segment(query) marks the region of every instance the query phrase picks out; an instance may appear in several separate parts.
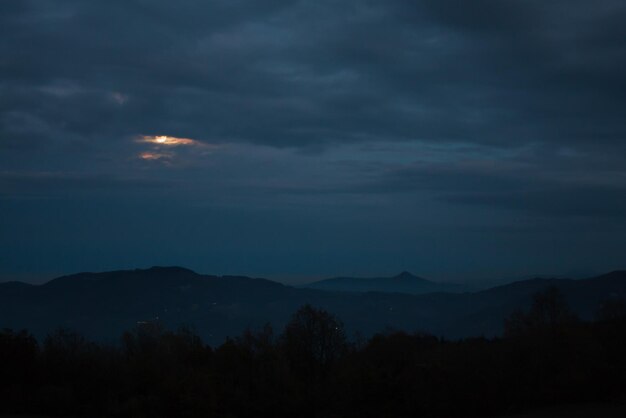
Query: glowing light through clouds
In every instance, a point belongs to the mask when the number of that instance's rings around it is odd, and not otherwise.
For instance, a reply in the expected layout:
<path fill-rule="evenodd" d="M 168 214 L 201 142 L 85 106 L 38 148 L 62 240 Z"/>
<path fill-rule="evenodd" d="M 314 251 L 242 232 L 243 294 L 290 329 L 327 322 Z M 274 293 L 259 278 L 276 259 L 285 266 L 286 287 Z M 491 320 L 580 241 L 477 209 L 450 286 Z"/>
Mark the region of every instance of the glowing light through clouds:
<path fill-rule="evenodd" d="M 153 144 L 158 145 L 169 146 L 181 146 L 200 145 L 199 142 L 192 139 L 186 138 L 181 138 L 170 136 L 163 135 L 161 136 L 142 136 L 139 142 L 144 142 Z"/>
<path fill-rule="evenodd" d="M 139 154 L 139 158 L 143 160 L 154 161 L 164 159 L 168 159 L 170 158 L 174 155 L 170 153 L 148 152 L 143 152 Z"/>
<path fill-rule="evenodd" d="M 204 143 L 190 138 L 186 138 L 164 135 L 157 135 L 151 136 L 143 135 L 136 138 L 136 142 L 148 144 L 150 148 L 138 154 L 138 158 L 145 161 L 157 161 L 169 163 L 180 153 L 174 151 L 174 149 L 187 148 L 195 148 L 201 150 L 198 155 L 206 155 L 218 147 L 217 145 Z"/>

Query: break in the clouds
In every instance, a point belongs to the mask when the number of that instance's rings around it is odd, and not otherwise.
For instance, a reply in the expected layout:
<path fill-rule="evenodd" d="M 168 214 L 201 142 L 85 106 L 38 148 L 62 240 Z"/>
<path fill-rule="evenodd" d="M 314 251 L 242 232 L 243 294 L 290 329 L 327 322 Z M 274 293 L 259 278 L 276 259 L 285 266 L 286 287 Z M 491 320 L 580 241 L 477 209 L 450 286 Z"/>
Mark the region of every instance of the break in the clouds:
<path fill-rule="evenodd" d="M 141 135 L 135 141 L 149 145 L 149 150 L 141 152 L 138 156 L 143 160 L 154 161 L 161 161 L 171 163 L 178 154 L 175 150 L 180 147 L 195 147 L 194 154 L 206 155 L 220 147 L 215 145 L 199 141 L 189 138 L 182 138 L 165 135 Z"/>
<path fill-rule="evenodd" d="M 199 143 L 193 139 L 187 138 L 180 138 L 164 135 L 160 135 L 156 136 L 141 136 L 138 141 L 151 144 L 158 146 L 168 147 L 185 146 L 189 146 L 196 145 Z"/>
<path fill-rule="evenodd" d="M 602 270 L 621 266 L 626 214 L 626 7 L 623 1 L 457 0 L 385 1 L 260 1 L 24 0 L 0 2 L 0 185 L 2 229 L 0 273 L 53 272 L 172 262 L 208 271 L 279 275 L 374 274 L 407 269 L 436 277 L 511 275 L 568 270 Z M 71 246 L 82 239 L 92 244 Z"/>

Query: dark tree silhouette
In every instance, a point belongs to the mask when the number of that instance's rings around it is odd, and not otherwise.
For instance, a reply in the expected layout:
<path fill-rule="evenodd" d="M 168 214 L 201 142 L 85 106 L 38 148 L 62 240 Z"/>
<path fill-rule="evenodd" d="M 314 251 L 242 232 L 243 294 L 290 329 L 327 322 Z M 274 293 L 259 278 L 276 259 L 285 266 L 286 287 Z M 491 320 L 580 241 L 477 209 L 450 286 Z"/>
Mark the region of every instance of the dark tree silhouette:
<path fill-rule="evenodd" d="M 626 300 L 619 298 L 614 298 L 612 299 L 608 299 L 603 302 L 596 313 L 597 320 L 602 321 L 610 321 L 621 320 L 626 319 Z"/>
<path fill-rule="evenodd" d="M 533 302 L 529 312 L 525 313 L 519 310 L 514 312 L 510 317 L 505 320 L 505 336 L 511 337 L 537 333 L 554 335 L 565 327 L 575 323 L 579 320 L 570 310 L 564 297 L 557 287 L 550 287 L 543 291 L 533 294 Z"/>
<path fill-rule="evenodd" d="M 286 327 L 282 337 L 283 346 L 288 360 L 295 371 L 301 375 L 313 379 L 323 377 L 334 363 L 344 354 L 347 346 L 343 324 L 335 317 L 323 309 L 316 309 L 309 305 L 305 305 L 294 314 Z"/>
<path fill-rule="evenodd" d="M 16 412 L 28 406 L 28 397 L 32 384 L 37 378 L 37 362 L 39 354 L 39 347 L 37 342 L 33 336 L 25 331 L 15 332 L 8 329 L 0 330 L 0 406 L 7 412 Z"/>
<path fill-rule="evenodd" d="M 579 402 L 594 402 L 621 399 L 626 395 L 626 320 L 618 306 L 604 304 L 599 312 L 607 311 L 594 322 L 579 321 L 569 312 L 563 296 L 553 289 L 536 294 L 530 310 L 513 315 L 507 322 L 508 338 L 476 338 L 448 341 L 425 334 L 390 332 L 379 334 L 357 346 L 347 343 L 341 322 L 328 312 L 307 305 L 297 311 L 277 339 L 269 325 L 257 332 L 249 331 L 213 349 L 204 344 L 189 328 L 171 332 L 159 324 L 145 323 L 124 334 L 120 345 L 110 346 L 89 341 L 79 334 L 63 329 L 49 335 L 41 345 L 27 332 L 0 331 L 0 415 L 142 417 L 247 417 L 366 418 L 423 416 L 428 417 L 500 416 L 542 406 Z"/>

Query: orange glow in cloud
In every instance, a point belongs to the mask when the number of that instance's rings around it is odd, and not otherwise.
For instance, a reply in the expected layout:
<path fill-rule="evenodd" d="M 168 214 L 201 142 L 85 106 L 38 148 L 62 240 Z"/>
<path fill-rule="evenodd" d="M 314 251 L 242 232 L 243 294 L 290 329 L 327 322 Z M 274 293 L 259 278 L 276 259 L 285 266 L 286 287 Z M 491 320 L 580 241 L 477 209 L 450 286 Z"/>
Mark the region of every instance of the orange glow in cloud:
<path fill-rule="evenodd" d="M 178 147 L 192 147 L 194 153 L 182 153 L 181 158 L 192 158 L 196 155 L 202 156 L 210 154 L 215 150 L 221 147 L 220 145 L 212 144 L 208 144 L 194 139 L 177 137 L 165 135 L 155 135 L 151 136 L 141 135 L 134 138 L 135 142 L 143 143 L 147 149 L 136 156 L 143 161 L 157 161 L 168 165 L 179 158 L 179 151 Z"/>
<path fill-rule="evenodd" d="M 148 152 L 144 152 L 139 155 L 140 159 L 151 161 L 170 158 L 171 156 L 170 154 L 162 153 Z"/>
<path fill-rule="evenodd" d="M 181 138 L 170 136 L 163 135 L 161 136 L 142 136 L 139 141 L 149 143 L 156 145 L 169 146 L 198 145 L 199 143 L 193 139 L 185 138 Z"/>

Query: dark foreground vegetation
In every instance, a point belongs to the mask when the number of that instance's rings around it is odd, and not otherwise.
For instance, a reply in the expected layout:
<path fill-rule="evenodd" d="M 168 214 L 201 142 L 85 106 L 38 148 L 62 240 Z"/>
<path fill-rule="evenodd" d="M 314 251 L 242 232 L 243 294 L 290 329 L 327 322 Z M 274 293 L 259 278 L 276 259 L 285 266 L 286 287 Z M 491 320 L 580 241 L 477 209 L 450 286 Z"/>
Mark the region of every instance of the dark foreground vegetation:
<path fill-rule="evenodd" d="M 87 341 L 81 335 L 65 330 L 57 330 L 40 343 L 26 331 L 16 332 L 5 330 L 0 333 L 0 414 L 39 414 L 51 416 L 216 417 L 340 417 L 493 416 L 563 403 L 611 401 L 626 395 L 626 307 L 623 301 L 609 301 L 600 306 L 595 322 L 583 322 L 570 313 L 565 301 L 555 288 L 536 294 L 530 311 L 516 313 L 507 319 L 504 337 L 495 339 L 478 338 L 450 341 L 424 334 L 408 334 L 389 330 L 366 341 L 347 341 L 340 320 L 327 312 L 306 306 L 299 310 L 280 334 L 276 336 L 269 326 L 259 332 L 248 332 L 215 348 L 207 346 L 190 330 L 167 331 L 156 323 L 144 323 L 123 335 L 118 346 L 108 346 Z"/>

